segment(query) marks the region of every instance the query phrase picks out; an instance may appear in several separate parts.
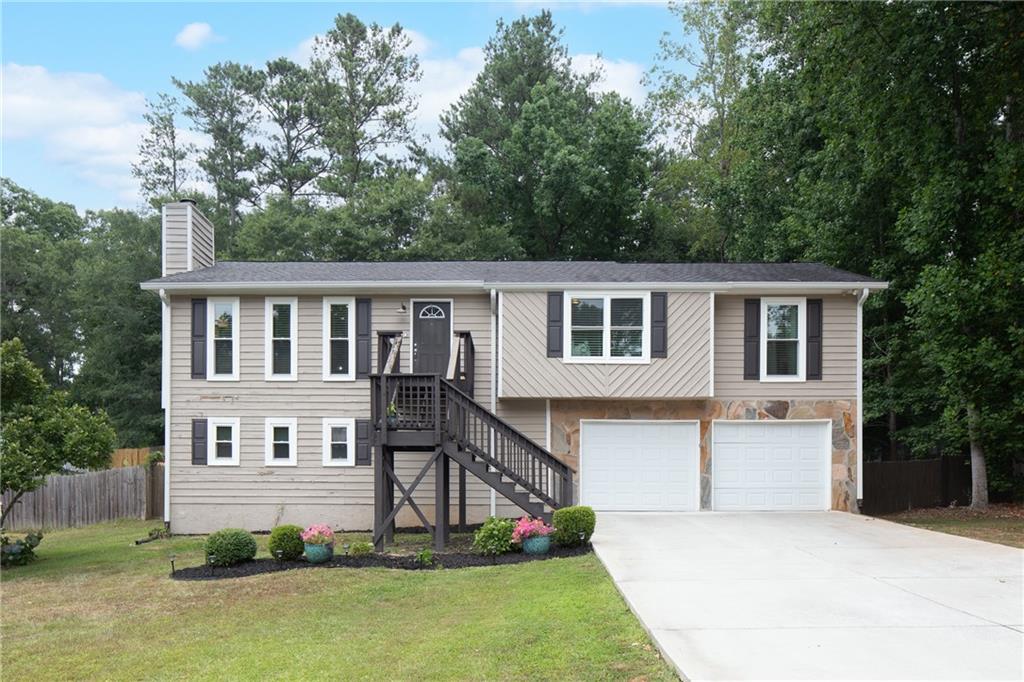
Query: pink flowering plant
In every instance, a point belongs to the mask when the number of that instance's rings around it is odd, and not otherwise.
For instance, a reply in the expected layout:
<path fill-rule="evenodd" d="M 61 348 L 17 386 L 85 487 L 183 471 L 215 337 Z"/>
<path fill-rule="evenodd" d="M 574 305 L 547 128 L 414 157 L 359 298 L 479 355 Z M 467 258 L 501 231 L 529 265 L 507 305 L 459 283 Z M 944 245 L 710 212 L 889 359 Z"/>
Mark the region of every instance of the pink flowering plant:
<path fill-rule="evenodd" d="M 547 525 L 542 519 L 525 516 L 519 519 L 513 531 L 512 540 L 515 543 L 520 543 L 529 538 L 546 536 L 554 532 L 554 527 Z"/>
<path fill-rule="evenodd" d="M 334 534 L 332 529 L 328 526 L 324 524 L 313 524 L 305 529 L 300 535 L 304 543 L 309 544 L 321 545 L 332 544 L 334 540 Z"/>

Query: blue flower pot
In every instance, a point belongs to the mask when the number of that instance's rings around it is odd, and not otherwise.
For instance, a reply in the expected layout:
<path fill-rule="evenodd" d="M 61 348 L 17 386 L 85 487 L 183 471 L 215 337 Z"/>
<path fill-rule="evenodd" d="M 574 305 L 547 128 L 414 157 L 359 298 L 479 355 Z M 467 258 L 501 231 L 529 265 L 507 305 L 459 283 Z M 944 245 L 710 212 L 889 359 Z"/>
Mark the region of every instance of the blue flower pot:
<path fill-rule="evenodd" d="M 522 546 L 524 553 L 532 555 L 542 555 L 547 554 L 550 548 L 550 536 L 537 536 L 523 539 Z"/>
<path fill-rule="evenodd" d="M 316 564 L 323 563 L 329 560 L 333 557 L 333 544 L 314 544 L 304 543 L 305 555 L 308 562 Z"/>

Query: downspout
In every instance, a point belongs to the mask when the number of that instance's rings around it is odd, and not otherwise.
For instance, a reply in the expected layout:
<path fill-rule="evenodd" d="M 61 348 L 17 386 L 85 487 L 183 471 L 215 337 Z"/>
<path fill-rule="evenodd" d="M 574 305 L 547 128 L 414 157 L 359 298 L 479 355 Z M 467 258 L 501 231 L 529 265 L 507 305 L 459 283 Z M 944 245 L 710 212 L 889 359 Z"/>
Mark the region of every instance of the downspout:
<path fill-rule="evenodd" d="M 497 385 L 498 347 L 497 338 L 499 321 L 498 316 L 497 292 L 493 287 L 490 291 L 491 327 L 490 342 L 490 355 L 491 359 L 490 376 L 490 408 L 492 413 L 496 414 Z M 490 494 L 490 516 L 496 516 L 496 491 L 491 487 Z M 494 453 L 494 435 L 492 431 L 490 438 L 490 452 Z"/>
<path fill-rule="evenodd" d="M 856 319 L 857 339 L 856 343 L 857 359 L 856 394 L 857 407 L 856 440 L 857 474 L 856 473 L 858 506 L 864 495 L 863 490 L 863 305 L 870 293 L 869 288 L 862 288 L 857 300 L 857 314 Z"/>
<path fill-rule="evenodd" d="M 165 291 L 162 287 L 158 292 L 162 305 L 162 352 L 161 375 L 161 403 L 164 413 L 164 499 L 163 519 L 165 524 L 169 529 L 170 519 L 170 456 L 171 412 L 171 361 L 171 314 L 170 301 Z"/>

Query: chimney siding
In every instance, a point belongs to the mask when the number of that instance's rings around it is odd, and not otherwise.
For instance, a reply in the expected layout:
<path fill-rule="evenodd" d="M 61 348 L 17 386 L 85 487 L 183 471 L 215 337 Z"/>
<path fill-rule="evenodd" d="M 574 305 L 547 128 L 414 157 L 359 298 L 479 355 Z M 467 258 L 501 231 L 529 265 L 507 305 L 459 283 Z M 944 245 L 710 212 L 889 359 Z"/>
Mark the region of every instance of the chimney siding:
<path fill-rule="evenodd" d="M 162 211 L 162 249 L 163 275 L 166 276 L 199 268 L 212 266 L 215 262 L 214 251 L 214 226 L 192 202 L 181 201 L 164 205 Z"/>

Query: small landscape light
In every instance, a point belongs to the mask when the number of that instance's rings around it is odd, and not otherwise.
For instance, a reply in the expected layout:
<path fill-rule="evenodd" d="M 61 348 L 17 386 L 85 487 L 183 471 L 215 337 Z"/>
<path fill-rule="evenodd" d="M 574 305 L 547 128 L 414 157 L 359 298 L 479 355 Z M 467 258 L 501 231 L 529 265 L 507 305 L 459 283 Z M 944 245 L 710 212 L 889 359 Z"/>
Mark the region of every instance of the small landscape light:
<path fill-rule="evenodd" d="M 346 543 L 341 546 L 345 555 L 348 555 L 350 545 Z"/>
<path fill-rule="evenodd" d="M 176 555 L 172 553 L 172 554 L 169 555 L 169 559 L 171 566 L 171 574 L 174 575 L 175 573 L 175 563 Z"/>
<path fill-rule="evenodd" d="M 278 549 L 274 551 L 274 554 L 278 561 L 282 560 L 283 552 L 283 550 L 279 549 Z"/>
<path fill-rule="evenodd" d="M 214 570 L 216 566 L 216 558 L 214 554 L 209 554 L 207 557 L 208 563 L 212 571 L 213 570 Z"/>
<path fill-rule="evenodd" d="M 578 534 L 579 539 L 581 543 L 585 540 L 585 532 L 583 531 L 579 531 Z"/>

